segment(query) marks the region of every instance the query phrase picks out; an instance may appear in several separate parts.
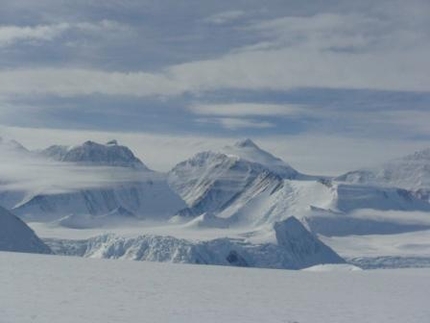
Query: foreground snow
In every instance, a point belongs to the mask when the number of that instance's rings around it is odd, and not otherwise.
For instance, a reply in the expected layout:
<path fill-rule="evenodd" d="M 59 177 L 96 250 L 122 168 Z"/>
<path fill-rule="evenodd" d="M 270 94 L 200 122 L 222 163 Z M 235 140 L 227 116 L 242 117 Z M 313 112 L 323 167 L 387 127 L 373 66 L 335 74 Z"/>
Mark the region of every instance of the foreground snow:
<path fill-rule="evenodd" d="M 107 323 L 112 322 L 287 322 L 307 323 L 322 322 L 338 323 L 372 322 L 427 323 L 430 316 L 430 308 L 428 304 L 428 292 L 430 288 L 430 269 L 355 271 L 336 270 L 325 272 L 312 272 L 163 264 L 146 262 L 115 261 L 66 257 L 8 253 L 0 253 L 0 313 L 1 323 L 52 322 L 62 323 L 75 322 Z"/>
<path fill-rule="evenodd" d="M 399 230 L 393 230 L 395 223 L 400 228 L 415 226 L 424 228 L 428 227 L 430 221 L 427 213 L 413 212 L 369 211 L 354 213 L 355 223 L 351 218 L 343 220 L 339 217 L 333 216 L 331 230 L 340 230 L 344 224 L 354 227 L 372 228 L 373 232 L 381 232 L 385 234 L 347 235 L 327 237 L 322 235 L 318 236 L 322 241 L 350 263 L 365 269 L 378 268 L 430 267 L 430 230 L 403 232 Z M 186 240 L 195 244 L 210 246 L 210 243 L 200 243 L 209 241 L 229 238 L 233 242 L 241 241 L 254 245 L 277 244 L 275 232 L 271 227 L 264 226 L 253 229 L 242 227 L 232 228 L 202 227 L 194 225 L 198 218 L 187 224 L 159 223 L 144 221 L 136 223 L 131 227 L 127 226 L 87 229 L 83 230 L 66 228 L 45 223 L 30 223 L 31 228 L 51 246 L 56 251 L 64 254 L 83 255 L 88 251 L 95 251 L 98 244 L 89 244 L 97 240 L 102 241 L 104 237 L 112 237 L 109 244 L 100 244 L 99 246 L 113 246 L 119 241 L 127 240 L 136 242 L 140 236 L 158 236 L 173 237 L 180 240 Z M 93 257 L 98 254 L 87 253 Z M 141 248 L 131 249 L 129 251 L 135 251 Z M 125 258 L 117 254 L 117 258 Z M 126 257 L 134 254 L 129 253 Z"/>

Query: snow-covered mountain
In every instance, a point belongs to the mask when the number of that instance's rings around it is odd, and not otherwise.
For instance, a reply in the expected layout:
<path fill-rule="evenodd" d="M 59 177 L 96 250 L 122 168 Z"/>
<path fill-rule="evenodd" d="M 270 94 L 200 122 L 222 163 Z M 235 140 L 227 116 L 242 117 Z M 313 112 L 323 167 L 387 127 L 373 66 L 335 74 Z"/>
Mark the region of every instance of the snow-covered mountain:
<path fill-rule="evenodd" d="M 32 157 L 32 153 L 19 143 L 14 140 L 7 139 L 0 137 L 0 164 L 1 168 L 0 179 L 0 206 L 1 206 L 7 209 L 11 209 L 24 198 L 25 194 L 22 190 L 10 189 L 9 184 L 13 184 L 13 180 L 7 176 L 3 176 L 12 173 L 12 168 L 16 168 L 16 160 L 22 161 Z"/>
<path fill-rule="evenodd" d="M 248 138 L 237 142 L 231 146 L 227 146 L 221 149 L 221 153 L 222 153 L 228 156 L 234 156 L 238 157 L 242 160 L 257 164 L 269 171 L 285 179 L 294 179 L 298 177 L 303 175 L 293 168 L 288 164 L 279 158 L 274 156 L 268 152 L 263 150 L 254 143 L 251 139 Z"/>
<path fill-rule="evenodd" d="M 413 191 L 424 190 L 430 190 L 430 148 L 428 148 L 403 157 L 385 163 L 381 165 L 370 168 L 366 168 L 346 173 L 336 178 L 337 181 L 342 181 L 350 183 L 373 185 L 381 185 L 401 188 Z"/>
<path fill-rule="evenodd" d="M 384 167 L 384 174 L 391 174 L 390 179 L 396 179 L 397 185 L 402 178 L 404 189 L 366 178 L 380 178 L 368 173 L 360 173 L 360 177 L 352 172 L 334 179 L 303 175 L 280 159 L 263 150 L 250 140 L 246 139 L 216 151 L 202 152 L 175 166 L 168 175 L 168 183 L 165 175 L 149 170 L 128 148 L 113 141 L 103 145 L 89 141 L 77 146 L 52 146 L 40 152 L 40 155 L 65 165 L 74 165 L 77 172 L 101 173 L 108 177 L 118 177 L 114 184 L 102 181 L 97 187 L 88 187 L 61 192 L 28 191 L 24 194 L 8 191 L 0 191 L 0 201 L 24 219 L 35 221 L 53 221 L 62 226 L 80 228 L 101 226 L 106 223 L 121 223 L 133 218 L 147 218 L 165 220 L 178 213 L 183 220 L 191 216 L 190 227 L 210 227 L 225 228 L 242 226 L 256 228 L 263 225 L 270 226 L 291 216 L 295 216 L 315 232 L 330 234 L 344 234 L 355 230 L 364 233 L 362 220 L 352 219 L 351 213 L 362 209 L 405 211 L 430 211 L 430 204 L 423 196 L 426 191 L 410 191 L 404 181 L 410 180 L 414 187 L 426 187 L 429 151 L 423 151 L 387 164 L 390 168 Z M 371 221 L 366 225 L 370 233 L 376 227 L 385 232 L 388 227 L 372 226 Z M 27 151 L 18 144 L 12 144 L 13 149 L 23 152 Z M 361 178 L 356 181 L 351 178 Z"/>
<path fill-rule="evenodd" d="M 6 152 L 19 153 L 24 153 L 29 151 L 23 146 L 19 143 L 17 141 L 13 140 L 6 139 L 2 137 L 0 137 L 0 150 L 3 154 L 6 150 Z"/>
<path fill-rule="evenodd" d="M 57 181 L 51 178 L 47 187 L 41 180 L 40 188 L 24 191 L 1 191 L 0 196 L 0 202 L 22 218 L 33 221 L 59 221 L 58 224 L 73 223 L 77 227 L 111 222 L 113 220 L 117 223 L 120 218 L 148 218 L 160 220 L 166 220 L 178 211 L 186 206 L 182 199 L 168 187 L 165 174 L 155 172 L 147 168 L 132 152 L 129 148 L 119 145 L 115 140 L 104 145 L 88 141 L 80 145 L 70 147 L 62 146 L 52 146 L 38 153 L 38 163 L 43 158 L 57 164 L 46 163 L 45 169 L 51 167 L 61 168 L 62 163 L 65 170 L 72 169 L 65 177 L 73 176 L 77 173 L 82 179 L 83 183 L 75 183 L 72 188 L 63 188 L 60 176 Z M 68 177 L 63 180 L 68 181 Z"/>
<path fill-rule="evenodd" d="M 24 252 L 48 254 L 52 253 L 49 247 L 44 244 L 36 235 L 24 222 L 4 208 L 0 207 L 0 251 Z"/>
<path fill-rule="evenodd" d="M 149 170 L 133 153 L 128 147 L 119 145 L 115 139 L 103 145 L 92 141 L 87 141 L 81 145 L 73 146 L 68 146 L 54 145 L 42 151 L 41 154 L 58 161 L 65 162 L 77 163 L 81 165 L 96 166 L 126 167 L 141 170 Z"/>
<path fill-rule="evenodd" d="M 210 151 L 199 153 L 187 160 L 176 165 L 169 174 L 169 185 L 187 202 L 189 208 L 182 211 L 180 215 L 199 215 L 205 212 L 219 212 L 231 205 L 237 200 L 245 195 L 249 197 L 254 196 L 265 190 L 279 186 L 284 179 L 292 179 L 301 175 L 289 165 L 261 149 L 251 140 L 247 139 L 236 143 L 232 146 L 228 146 L 217 152 Z"/>
<path fill-rule="evenodd" d="M 418 225 L 407 225 L 371 219 L 355 219 L 353 213 L 358 210 L 393 211 L 419 211 L 430 212 L 430 204 L 415 193 L 403 188 L 383 186 L 375 183 L 359 184 L 321 177 L 301 174 L 279 159 L 260 149 L 249 139 L 223 149 L 219 152 L 202 152 L 192 158 L 177 165 L 169 174 L 169 182 L 173 189 L 181 195 L 189 207 L 179 214 L 198 217 L 189 224 L 200 227 L 247 227 L 256 228 L 262 226 L 272 225 L 278 221 L 283 221 L 291 216 L 296 216 L 314 232 L 332 235 L 356 234 L 403 232 L 427 227 Z M 413 160 L 419 160 L 418 169 L 421 173 L 425 168 L 425 153 L 415 154 Z"/>

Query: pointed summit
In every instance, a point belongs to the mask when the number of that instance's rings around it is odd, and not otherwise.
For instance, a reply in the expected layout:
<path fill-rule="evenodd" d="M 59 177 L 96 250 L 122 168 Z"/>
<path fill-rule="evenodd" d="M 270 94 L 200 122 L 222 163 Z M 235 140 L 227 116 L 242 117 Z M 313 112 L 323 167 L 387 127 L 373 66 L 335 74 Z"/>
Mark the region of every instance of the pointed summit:
<path fill-rule="evenodd" d="M 243 148 L 254 148 L 259 149 L 259 148 L 251 139 L 247 138 L 236 142 L 234 145 L 234 147 Z"/>
<path fill-rule="evenodd" d="M 299 268 L 309 267 L 317 264 L 332 263 L 345 263 L 345 260 L 339 256 L 336 252 L 326 245 L 304 227 L 302 223 L 296 218 L 292 216 L 283 221 L 274 223 L 274 228 L 278 245 L 285 249 L 300 263 Z"/>
<path fill-rule="evenodd" d="M 236 156 L 244 160 L 261 165 L 275 174 L 285 178 L 291 179 L 296 178 L 299 174 L 298 172 L 285 162 L 279 158 L 262 149 L 258 146 L 250 139 L 246 138 L 237 142 L 233 145 L 224 147 L 220 152 L 229 156 Z"/>

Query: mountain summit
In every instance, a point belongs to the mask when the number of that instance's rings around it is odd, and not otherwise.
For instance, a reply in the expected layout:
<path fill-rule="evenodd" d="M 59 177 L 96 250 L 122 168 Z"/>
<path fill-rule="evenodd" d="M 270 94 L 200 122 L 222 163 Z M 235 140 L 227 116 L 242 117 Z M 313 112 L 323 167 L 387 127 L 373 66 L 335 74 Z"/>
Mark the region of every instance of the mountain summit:
<path fill-rule="evenodd" d="M 247 138 L 246 139 L 240 140 L 235 143 L 234 146 L 240 148 L 254 148 L 259 149 L 259 148 L 251 139 Z"/>
<path fill-rule="evenodd" d="M 254 163 L 258 164 L 277 175 L 283 178 L 291 179 L 296 178 L 299 174 L 295 169 L 281 159 L 274 156 L 266 151 L 262 149 L 250 139 L 249 138 L 242 140 L 237 142 L 231 146 L 227 146 L 223 148 L 220 152 L 225 154 L 229 156 L 236 156 L 244 160 Z"/>
<path fill-rule="evenodd" d="M 54 145 L 42 151 L 42 154 L 57 161 L 77 163 L 92 166 L 103 166 L 126 167 L 142 170 L 149 170 L 133 153 L 128 147 L 120 145 L 116 140 L 113 140 L 104 145 L 91 141 L 87 141 L 80 145 L 67 147 L 65 146 Z"/>

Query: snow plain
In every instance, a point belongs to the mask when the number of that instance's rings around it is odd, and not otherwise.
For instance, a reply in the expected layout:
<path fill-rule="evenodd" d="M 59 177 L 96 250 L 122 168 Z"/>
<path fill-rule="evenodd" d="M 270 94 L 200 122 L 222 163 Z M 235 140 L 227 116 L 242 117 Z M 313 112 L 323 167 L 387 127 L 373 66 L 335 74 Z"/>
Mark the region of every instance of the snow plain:
<path fill-rule="evenodd" d="M 430 269 L 407 269 L 360 271 L 342 270 L 318 270 L 314 272 L 168 264 L 145 262 L 119 261 L 0 252 L 0 322 L 5 323 L 39 323 L 54 322 L 58 323 L 161 322 L 228 322 L 347 323 L 375 322 L 382 323 L 428 323 L 430 316 L 428 301 L 430 286 Z"/>

